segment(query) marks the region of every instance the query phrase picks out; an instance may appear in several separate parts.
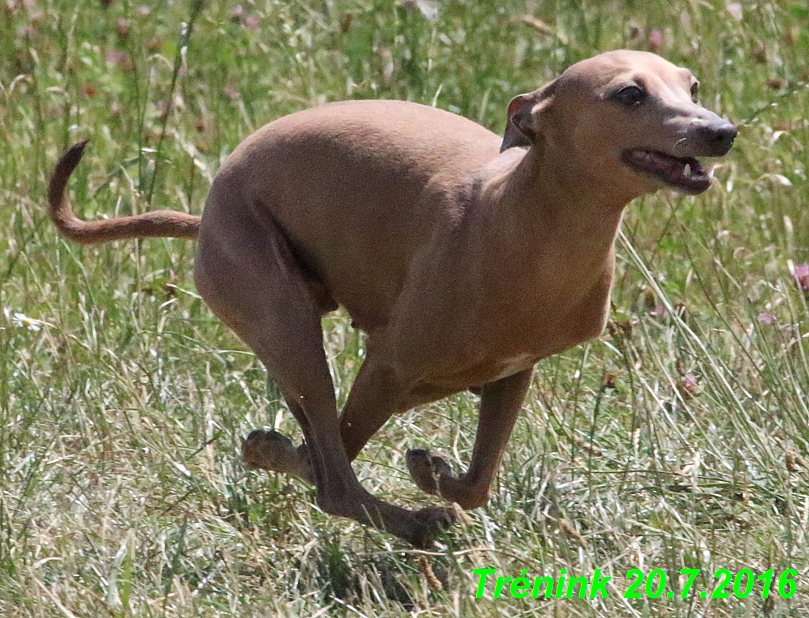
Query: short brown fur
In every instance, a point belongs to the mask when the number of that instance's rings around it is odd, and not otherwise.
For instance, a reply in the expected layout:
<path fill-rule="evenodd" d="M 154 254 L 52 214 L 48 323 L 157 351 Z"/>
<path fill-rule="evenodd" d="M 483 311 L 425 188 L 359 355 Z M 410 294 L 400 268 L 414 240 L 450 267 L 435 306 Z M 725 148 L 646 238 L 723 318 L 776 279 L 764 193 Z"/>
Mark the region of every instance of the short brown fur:
<path fill-rule="evenodd" d="M 202 218 L 166 211 L 93 223 L 77 220 L 61 196 L 69 176 L 80 158 L 83 144 L 73 148 L 58 164 L 49 191 L 52 218 L 63 235 L 83 243 L 147 236 L 199 237 L 194 281 L 209 306 L 261 359 L 303 430 L 305 444 L 297 448 L 277 432 L 254 431 L 242 445 L 247 465 L 292 473 L 316 483 L 318 504 L 326 511 L 382 528 L 418 546 L 427 546 L 436 532 L 454 521 L 453 510 L 435 507 L 412 512 L 372 497 L 359 483 L 349 464 L 391 415 L 468 388 L 480 389 L 481 405 L 476 442 L 467 472 L 456 476 L 442 459 L 424 450 L 408 451 L 407 464 L 418 486 L 466 509 L 483 506 L 538 360 L 601 334 L 607 318 L 614 267 L 614 242 L 626 203 L 669 184 L 692 194 L 704 190 L 711 181 L 689 157 L 724 155 L 731 146 L 736 128 L 694 102 L 692 74 L 652 54 L 618 50 L 575 64 L 551 84 L 512 100 L 504 139 L 468 120 L 434 108 L 397 101 L 358 101 L 329 104 L 281 118 L 245 139 L 217 173 Z M 323 346 L 321 315 L 343 305 L 358 327 L 368 332 L 366 357 L 340 416 Z M 639 171 L 632 159 L 644 166 L 657 166 L 650 172 Z"/>

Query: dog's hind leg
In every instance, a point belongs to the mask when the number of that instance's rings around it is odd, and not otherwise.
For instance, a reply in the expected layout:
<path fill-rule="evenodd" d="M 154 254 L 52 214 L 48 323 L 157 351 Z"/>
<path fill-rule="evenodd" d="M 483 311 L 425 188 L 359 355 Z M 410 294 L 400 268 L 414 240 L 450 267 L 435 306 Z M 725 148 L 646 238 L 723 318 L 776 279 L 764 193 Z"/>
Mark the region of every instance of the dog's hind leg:
<path fill-rule="evenodd" d="M 491 485 L 530 384 L 533 368 L 484 385 L 483 384 L 477 433 L 471 461 L 466 473 L 459 476 L 452 475 L 450 466 L 440 457 L 431 455 L 429 451 L 420 449 L 408 451 L 406 459 L 411 476 L 418 487 L 429 493 L 439 495 L 448 501 L 458 503 L 463 509 L 471 509 L 486 504 L 489 497 Z"/>
<path fill-rule="evenodd" d="M 200 232 L 200 246 L 195 268 L 195 278 L 199 292 L 214 312 L 255 352 L 279 387 L 303 431 L 312 470 L 307 474 L 316 484 L 317 503 L 328 513 L 347 517 L 385 530 L 417 546 L 427 546 L 436 533 L 453 522 L 451 512 L 443 507 L 411 512 L 375 498 L 365 491 L 354 474 L 341 439 L 334 392 L 322 343 L 320 308 L 314 300 L 283 234 L 270 219 L 264 219 L 259 223 L 243 215 L 246 211 L 235 204 L 218 204 L 210 197 Z M 291 467 L 302 469 L 300 460 Z"/>

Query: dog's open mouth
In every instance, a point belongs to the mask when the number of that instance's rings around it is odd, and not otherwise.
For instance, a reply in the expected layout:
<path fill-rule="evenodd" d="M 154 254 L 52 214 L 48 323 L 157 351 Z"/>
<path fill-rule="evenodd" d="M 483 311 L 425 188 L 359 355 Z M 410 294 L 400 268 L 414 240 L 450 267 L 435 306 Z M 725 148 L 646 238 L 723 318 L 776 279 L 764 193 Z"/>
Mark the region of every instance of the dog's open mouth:
<path fill-rule="evenodd" d="M 711 178 L 708 170 L 694 157 L 679 158 L 657 151 L 638 149 L 624 151 L 622 157 L 625 163 L 634 170 L 651 176 L 685 193 L 696 194 L 707 190 L 711 183 Z"/>

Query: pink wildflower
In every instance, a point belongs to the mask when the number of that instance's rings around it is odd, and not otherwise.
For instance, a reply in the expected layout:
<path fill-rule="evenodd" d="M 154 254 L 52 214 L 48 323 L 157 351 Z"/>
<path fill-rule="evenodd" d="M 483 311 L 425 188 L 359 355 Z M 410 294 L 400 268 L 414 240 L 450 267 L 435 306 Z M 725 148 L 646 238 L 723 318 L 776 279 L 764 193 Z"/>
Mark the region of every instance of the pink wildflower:
<path fill-rule="evenodd" d="M 794 277 L 800 289 L 805 293 L 809 293 L 809 263 L 805 263 L 796 265 L 794 271 Z"/>

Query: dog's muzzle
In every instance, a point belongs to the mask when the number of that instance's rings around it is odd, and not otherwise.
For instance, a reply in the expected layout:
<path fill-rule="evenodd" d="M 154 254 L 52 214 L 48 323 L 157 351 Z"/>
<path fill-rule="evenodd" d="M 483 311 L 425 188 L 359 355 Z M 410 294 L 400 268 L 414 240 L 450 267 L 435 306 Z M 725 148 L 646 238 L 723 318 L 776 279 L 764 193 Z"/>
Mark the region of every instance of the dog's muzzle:
<path fill-rule="evenodd" d="M 697 129 L 697 133 L 704 146 L 702 156 L 717 157 L 727 154 L 732 146 L 738 131 L 736 126 L 726 121 L 722 120 L 721 122 L 716 122 L 704 125 Z"/>

